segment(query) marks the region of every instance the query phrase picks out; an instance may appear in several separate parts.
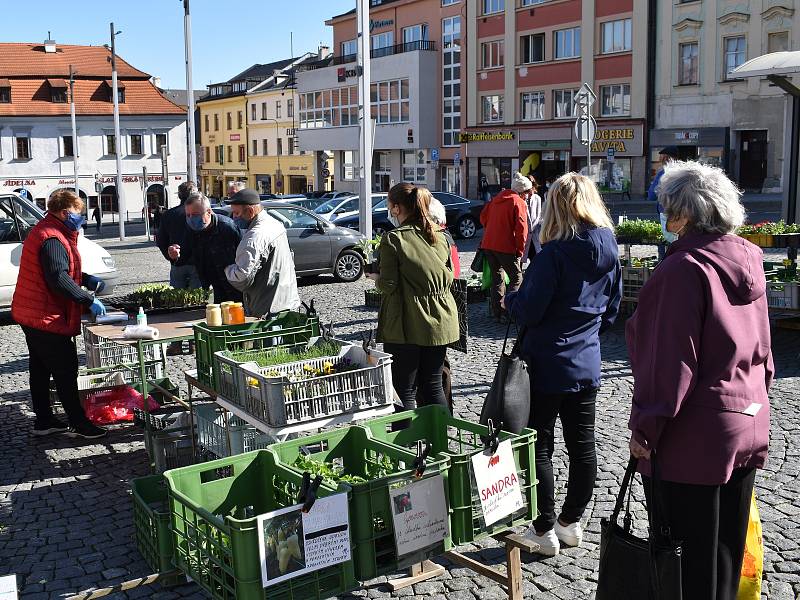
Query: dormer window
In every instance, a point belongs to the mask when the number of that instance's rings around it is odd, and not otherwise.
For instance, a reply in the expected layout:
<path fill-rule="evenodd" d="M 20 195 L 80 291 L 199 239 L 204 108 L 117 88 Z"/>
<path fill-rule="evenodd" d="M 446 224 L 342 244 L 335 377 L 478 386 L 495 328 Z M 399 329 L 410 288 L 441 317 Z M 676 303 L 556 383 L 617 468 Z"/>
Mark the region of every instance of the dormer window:
<path fill-rule="evenodd" d="M 51 101 L 54 103 L 67 103 L 67 85 L 65 80 L 61 79 L 48 79 L 47 82 L 50 88 L 51 94 Z"/>
<path fill-rule="evenodd" d="M 125 87 L 124 83 L 118 80 L 117 82 L 118 96 L 118 101 L 120 104 L 125 103 Z M 108 98 L 109 102 L 113 102 L 113 84 L 112 80 L 106 80 L 105 83 L 108 88 Z"/>
<path fill-rule="evenodd" d="M 0 103 L 11 103 L 11 87 L 9 79 L 0 79 Z"/>

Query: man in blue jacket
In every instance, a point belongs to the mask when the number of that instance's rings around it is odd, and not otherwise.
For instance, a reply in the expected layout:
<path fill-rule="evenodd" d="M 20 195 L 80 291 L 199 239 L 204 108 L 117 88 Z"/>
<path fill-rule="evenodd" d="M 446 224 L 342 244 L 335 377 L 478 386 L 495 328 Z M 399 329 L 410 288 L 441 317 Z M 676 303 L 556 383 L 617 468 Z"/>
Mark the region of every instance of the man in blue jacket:
<path fill-rule="evenodd" d="M 663 214 L 663 209 L 658 200 L 656 191 L 664 172 L 664 165 L 673 160 L 678 160 L 678 148 L 675 146 L 666 146 L 659 151 L 659 157 L 662 165 L 649 187 L 647 196 L 649 200 L 656 203 L 659 216 Z"/>

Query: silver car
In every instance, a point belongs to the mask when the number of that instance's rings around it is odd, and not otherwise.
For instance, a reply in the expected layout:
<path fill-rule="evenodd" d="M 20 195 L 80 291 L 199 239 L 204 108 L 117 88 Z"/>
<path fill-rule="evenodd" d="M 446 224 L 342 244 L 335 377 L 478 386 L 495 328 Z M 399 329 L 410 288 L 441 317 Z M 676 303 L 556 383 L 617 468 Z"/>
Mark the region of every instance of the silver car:
<path fill-rule="evenodd" d="M 366 238 L 356 231 L 345 227 L 339 227 L 312 212 L 301 207 L 273 201 L 261 201 L 266 212 L 285 226 L 290 247 L 293 253 L 297 276 L 303 277 L 331 273 L 338 282 L 354 282 L 362 276 L 364 268 L 364 258 L 356 245 Z M 230 206 L 212 208 L 214 212 L 226 216 L 230 216 Z"/>

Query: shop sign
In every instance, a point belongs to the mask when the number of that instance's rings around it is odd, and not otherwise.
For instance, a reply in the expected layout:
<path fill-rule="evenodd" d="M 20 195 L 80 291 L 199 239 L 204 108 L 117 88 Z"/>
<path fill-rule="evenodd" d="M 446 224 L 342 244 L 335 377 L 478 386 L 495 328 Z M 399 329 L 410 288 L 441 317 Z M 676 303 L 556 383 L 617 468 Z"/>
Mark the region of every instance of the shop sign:
<path fill-rule="evenodd" d="M 36 181 L 32 179 L 9 179 L 4 181 L 3 186 L 6 187 L 20 187 L 36 185 Z"/>
<path fill-rule="evenodd" d="M 395 23 L 393 19 L 380 19 L 376 20 L 370 19 L 370 33 L 375 29 L 391 26 Z"/>
<path fill-rule="evenodd" d="M 338 82 L 345 82 L 347 79 L 359 76 L 358 75 L 358 71 L 356 68 L 352 68 L 340 67 L 337 71 Z"/>
<path fill-rule="evenodd" d="M 607 153 L 610 148 L 615 152 L 624 153 L 628 153 L 633 150 L 629 147 L 635 138 L 635 130 L 632 128 L 614 128 L 610 129 L 601 129 L 596 132 L 592 145 L 591 150 L 593 154 L 603 153 Z"/>
<path fill-rule="evenodd" d="M 240 139 L 240 134 L 230 134 L 230 141 L 239 141 Z"/>
<path fill-rule="evenodd" d="M 497 522 L 521 509 L 525 506 L 510 440 L 506 440 L 498 445 L 496 452 L 486 451 L 475 455 L 471 458 L 483 514 L 487 526 Z"/>
<path fill-rule="evenodd" d="M 309 170 L 307 165 L 303 165 L 301 166 L 291 166 L 289 167 L 289 171 L 305 171 Z"/>
<path fill-rule="evenodd" d="M 542 159 L 540 160 L 547 161 L 551 161 L 555 160 L 555 151 L 546 151 L 542 152 Z"/>
<path fill-rule="evenodd" d="M 690 131 L 679 131 L 674 133 L 675 141 L 678 142 L 695 142 L 699 140 L 699 131 L 695 130 Z"/>
<path fill-rule="evenodd" d="M 458 143 L 483 142 L 512 141 L 515 139 L 515 134 L 512 130 L 508 132 L 460 132 L 458 136 Z"/>

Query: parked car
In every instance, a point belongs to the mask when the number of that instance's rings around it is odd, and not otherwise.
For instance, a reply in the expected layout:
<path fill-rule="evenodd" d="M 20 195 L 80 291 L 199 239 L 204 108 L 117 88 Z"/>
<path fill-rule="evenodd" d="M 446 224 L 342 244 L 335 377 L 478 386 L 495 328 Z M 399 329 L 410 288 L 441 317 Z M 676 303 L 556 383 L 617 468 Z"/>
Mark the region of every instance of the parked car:
<path fill-rule="evenodd" d="M 269 215 L 286 226 L 289 243 L 293 253 L 297 276 L 313 276 L 330 272 L 337 281 L 348 282 L 358 280 L 363 273 L 365 259 L 356 245 L 365 237 L 349 228 L 337 226 L 303 207 L 272 201 L 261 201 L 262 205 Z M 230 216 L 230 206 L 212 208 L 215 213 Z"/>
<path fill-rule="evenodd" d="M 34 204 L 14 193 L 2 193 L 0 197 L 0 307 L 10 306 L 17 281 L 22 251 L 22 242 L 35 224 L 44 217 L 44 213 Z M 81 258 L 83 272 L 96 276 L 104 281 L 105 287 L 101 295 L 109 295 L 113 293 L 119 276 L 114 259 L 106 250 L 92 240 L 87 239 L 81 230 L 78 239 L 78 248 Z"/>
<path fill-rule="evenodd" d="M 352 195 L 348 195 L 328 200 L 314 209 L 315 213 L 333 222 L 338 218 L 349 216 L 349 214 L 358 212 L 359 200 L 358 196 Z"/>
<path fill-rule="evenodd" d="M 343 197 L 352 196 L 357 195 L 352 192 L 340 191 L 331 191 L 326 193 L 321 197 L 325 200 L 331 200 Z"/>
<path fill-rule="evenodd" d="M 273 200 L 275 202 L 283 202 L 294 205 L 299 206 L 312 211 L 325 202 L 322 198 L 309 198 L 305 196 L 286 196 L 282 197 L 278 197 Z"/>
<path fill-rule="evenodd" d="M 323 196 L 329 192 L 323 190 L 320 190 L 316 191 L 306 192 L 305 196 L 310 199 L 318 199 L 323 198 Z"/>
<path fill-rule="evenodd" d="M 480 222 L 480 213 L 485 203 L 478 201 L 471 201 L 458 195 L 444 192 L 434 192 L 431 194 L 442 203 L 445 208 L 448 227 L 455 236 L 465 239 L 472 239 L 481 227 Z M 388 218 L 386 199 L 373 206 L 372 227 L 373 237 L 379 235 L 394 228 Z M 358 230 L 359 226 L 359 217 L 358 212 L 335 220 L 336 224 Z"/>

